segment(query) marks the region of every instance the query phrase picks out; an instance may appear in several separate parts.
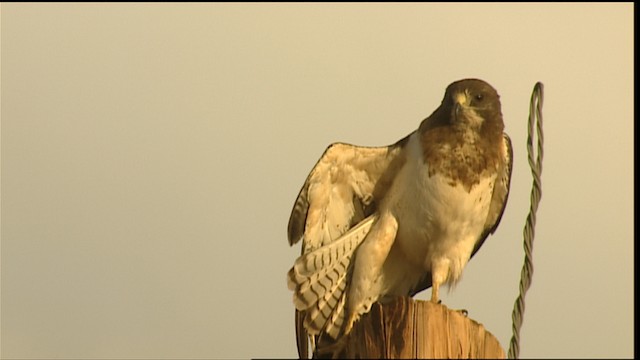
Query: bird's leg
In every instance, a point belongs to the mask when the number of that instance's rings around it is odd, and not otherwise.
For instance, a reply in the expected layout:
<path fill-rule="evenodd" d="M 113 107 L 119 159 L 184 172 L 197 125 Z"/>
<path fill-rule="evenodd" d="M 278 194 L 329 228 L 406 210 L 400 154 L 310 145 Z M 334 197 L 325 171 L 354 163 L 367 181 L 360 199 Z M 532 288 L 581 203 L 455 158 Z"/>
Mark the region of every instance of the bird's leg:
<path fill-rule="evenodd" d="M 434 261 L 431 266 L 432 282 L 432 292 L 431 301 L 435 304 L 439 304 L 439 293 L 440 285 L 444 283 L 447 279 L 449 271 L 449 260 L 445 258 L 441 258 Z"/>
<path fill-rule="evenodd" d="M 438 298 L 439 296 L 438 297 L 439 284 L 434 282 L 432 285 L 432 289 L 431 302 L 433 302 L 435 304 L 439 304 L 440 302 Z"/>
<path fill-rule="evenodd" d="M 443 276 L 443 274 L 448 274 L 449 268 L 449 264 L 448 260 L 439 260 L 441 261 L 434 262 L 434 266 L 432 268 L 432 292 L 431 301 L 435 304 L 441 304 L 442 301 L 439 298 L 439 293 L 440 285 L 446 280 L 446 276 Z M 468 313 L 466 309 L 455 310 L 463 315 L 463 316 L 467 317 Z"/>

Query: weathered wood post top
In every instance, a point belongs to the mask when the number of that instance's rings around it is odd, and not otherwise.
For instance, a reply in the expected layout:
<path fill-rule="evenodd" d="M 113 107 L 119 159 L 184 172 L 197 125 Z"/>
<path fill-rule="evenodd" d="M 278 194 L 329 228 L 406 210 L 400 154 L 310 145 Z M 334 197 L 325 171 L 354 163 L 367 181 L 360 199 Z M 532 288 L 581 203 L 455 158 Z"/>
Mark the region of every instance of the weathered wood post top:
<path fill-rule="evenodd" d="M 407 297 L 400 297 L 390 303 L 382 305 L 375 303 L 369 312 L 360 319 L 346 340 L 346 346 L 338 353 L 333 355 L 340 358 L 505 358 L 505 354 L 497 339 L 479 323 L 469 318 L 459 310 L 452 310 L 441 304 L 435 304 L 429 301 L 420 301 Z M 318 348 L 319 355 L 322 355 L 322 348 Z"/>

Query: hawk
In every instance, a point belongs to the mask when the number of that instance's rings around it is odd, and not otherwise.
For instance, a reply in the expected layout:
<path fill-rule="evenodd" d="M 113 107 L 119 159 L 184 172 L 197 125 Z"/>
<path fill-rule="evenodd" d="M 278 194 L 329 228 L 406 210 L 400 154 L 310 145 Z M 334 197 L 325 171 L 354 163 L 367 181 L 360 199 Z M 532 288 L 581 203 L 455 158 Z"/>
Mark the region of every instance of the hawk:
<path fill-rule="evenodd" d="M 288 288 L 294 292 L 293 300 L 296 310 L 296 327 L 299 355 L 307 357 L 308 337 L 312 342 L 326 336 L 336 339 L 348 334 L 361 315 L 369 311 L 373 303 L 397 296 L 411 296 L 432 286 L 431 301 L 438 302 L 441 285 L 453 286 L 460 278 L 465 265 L 498 226 L 507 202 L 512 168 L 512 148 L 510 139 L 504 131 L 499 95 L 491 85 L 479 79 L 464 79 L 450 84 L 439 107 L 419 124 L 419 128 L 391 146 L 363 147 L 340 143 L 330 145 L 310 172 L 295 202 L 288 224 L 288 242 L 293 245 L 302 239 L 302 253 L 287 275 Z"/>

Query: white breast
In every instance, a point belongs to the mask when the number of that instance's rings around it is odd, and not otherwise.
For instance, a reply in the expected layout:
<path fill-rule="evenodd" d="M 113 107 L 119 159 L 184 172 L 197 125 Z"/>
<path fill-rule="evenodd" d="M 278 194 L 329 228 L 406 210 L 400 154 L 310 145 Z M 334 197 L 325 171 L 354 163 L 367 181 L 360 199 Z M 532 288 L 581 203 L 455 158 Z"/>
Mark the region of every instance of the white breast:
<path fill-rule="evenodd" d="M 451 180 L 437 173 L 429 177 L 428 166 L 422 159 L 422 151 L 417 134 L 413 134 L 408 142 L 409 152 L 407 162 L 398 175 L 390 190 L 386 205 L 398 220 L 398 232 L 394 246 L 393 257 L 402 258 L 407 267 L 418 268 L 432 272 L 441 283 L 454 284 L 459 278 L 484 227 L 487 216 L 496 176 L 484 178 L 468 191 L 461 184 L 451 185 Z"/>

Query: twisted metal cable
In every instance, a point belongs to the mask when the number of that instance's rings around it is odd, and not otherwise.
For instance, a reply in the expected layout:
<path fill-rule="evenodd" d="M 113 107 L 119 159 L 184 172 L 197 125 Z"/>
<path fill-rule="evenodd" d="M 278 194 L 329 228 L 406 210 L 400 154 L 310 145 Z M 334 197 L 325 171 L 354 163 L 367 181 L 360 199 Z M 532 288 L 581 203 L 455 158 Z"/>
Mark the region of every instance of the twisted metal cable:
<path fill-rule="evenodd" d="M 527 144 L 528 158 L 533 178 L 533 183 L 530 200 L 530 210 L 523 230 L 525 255 L 524 264 L 521 273 L 521 278 L 519 288 L 519 295 L 515 302 L 512 317 L 512 327 L 513 335 L 511 339 L 508 354 L 508 358 L 513 359 L 517 359 L 519 355 L 519 344 L 520 338 L 519 333 L 522 325 L 525 306 L 524 298 L 526 293 L 530 286 L 533 273 L 533 267 L 532 254 L 536 217 L 536 213 L 541 197 L 541 181 L 543 150 L 542 116 L 543 94 L 543 83 L 537 82 L 534 87 L 530 103 Z M 537 145 L 537 158 L 534 162 L 533 145 L 533 133 L 534 121 L 536 125 Z"/>

